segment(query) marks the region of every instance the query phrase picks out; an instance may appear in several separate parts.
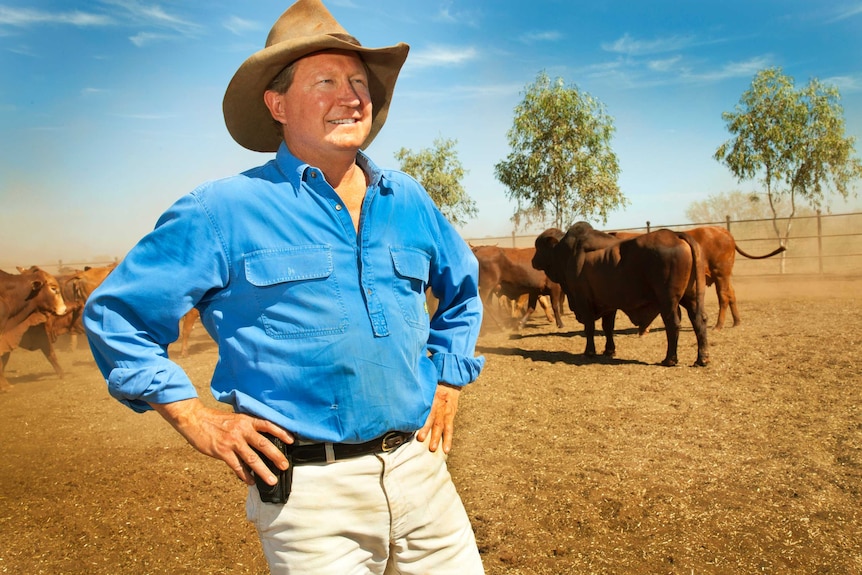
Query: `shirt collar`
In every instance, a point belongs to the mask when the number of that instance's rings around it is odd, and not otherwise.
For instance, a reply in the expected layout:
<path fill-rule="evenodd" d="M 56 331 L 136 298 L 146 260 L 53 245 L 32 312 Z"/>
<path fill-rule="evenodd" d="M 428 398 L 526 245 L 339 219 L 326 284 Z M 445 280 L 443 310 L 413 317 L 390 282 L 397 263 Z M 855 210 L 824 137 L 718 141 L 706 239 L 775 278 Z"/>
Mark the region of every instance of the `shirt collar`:
<path fill-rule="evenodd" d="M 284 142 L 282 141 L 277 152 L 276 161 L 280 169 L 285 175 L 289 182 L 298 189 L 306 174 L 313 166 L 300 160 L 291 153 Z M 365 173 L 369 175 L 370 186 L 378 186 L 383 176 L 383 172 L 363 151 L 357 151 L 356 162 Z"/>

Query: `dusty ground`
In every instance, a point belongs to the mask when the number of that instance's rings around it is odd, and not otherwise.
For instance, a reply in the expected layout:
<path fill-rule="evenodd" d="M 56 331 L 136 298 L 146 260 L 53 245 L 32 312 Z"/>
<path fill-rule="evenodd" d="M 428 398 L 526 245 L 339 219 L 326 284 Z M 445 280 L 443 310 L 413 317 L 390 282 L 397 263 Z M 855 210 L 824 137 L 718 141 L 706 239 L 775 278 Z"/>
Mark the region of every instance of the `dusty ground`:
<path fill-rule="evenodd" d="M 487 370 L 462 396 L 458 435 L 449 466 L 473 521 L 488 574 L 651 573 L 862 573 L 862 367 L 862 280 L 814 282 L 737 279 L 743 325 L 710 334 L 712 366 L 660 368 L 665 342 L 660 322 L 642 339 L 621 319 L 617 359 L 585 362 L 581 327 L 569 313 L 562 331 L 537 318 L 517 336 L 502 332 L 483 334 L 479 349 L 487 358 Z M 244 488 L 223 464 L 197 454 L 155 414 L 137 415 L 110 399 L 86 349 L 59 352 L 68 377 L 61 383 L 38 352 L 14 352 L 7 373 L 14 390 L 0 397 L 0 574 L 263 574 L 267 571 L 253 530 L 244 520 Z M 209 401 L 205 387 L 216 353 L 200 327 L 193 334 L 192 357 L 181 361 Z M 694 335 L 685 321 L 679 360 L 688 366 L 695 358 Z M 708 309 L 714 317 L 716 303 L 712 292 Z"/>

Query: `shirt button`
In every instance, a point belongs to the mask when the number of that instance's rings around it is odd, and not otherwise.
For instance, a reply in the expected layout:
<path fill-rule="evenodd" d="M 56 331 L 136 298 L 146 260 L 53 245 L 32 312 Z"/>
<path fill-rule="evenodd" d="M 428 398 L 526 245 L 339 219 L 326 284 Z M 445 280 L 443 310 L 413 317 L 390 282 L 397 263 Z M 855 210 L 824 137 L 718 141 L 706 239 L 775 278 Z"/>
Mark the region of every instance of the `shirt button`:
<path fill-rule="evenodd" d="M 317 178 L 317 172 L 313 171 L 311 173 L 311 177 L 313 178 Z"/>
<path fill-rule="evenodd" d="M 336 203 L 335 208 L 337 211 L 341 211 L 342 210 L 342 206 L 341 204 L 337 204 Z"/>
<path fill-rule="evenodd" d="M 366 291 L 367 295 L 371 295 L 373 290 L 369 288 Z"/>

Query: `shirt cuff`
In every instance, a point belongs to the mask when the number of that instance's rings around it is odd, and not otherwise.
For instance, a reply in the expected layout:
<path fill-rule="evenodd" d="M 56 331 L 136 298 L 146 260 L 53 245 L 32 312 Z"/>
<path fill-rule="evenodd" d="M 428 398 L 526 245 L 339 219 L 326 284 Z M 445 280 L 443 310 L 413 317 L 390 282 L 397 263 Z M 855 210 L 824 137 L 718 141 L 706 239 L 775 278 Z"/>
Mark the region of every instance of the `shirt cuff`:
<path fill-rule="evenodd" d="M 112 370 L 107 380 L 109 392 L 113 397 L 137 412 L 144 412 L 152 409 L 149 403 L 169 403 L 197 397 L 197 392 L 190 380 L 180 369 L 174 370 L 158 368 L 133 369 L 120 367 Z"/>
<path fill-rule="evenodd" d="M 438 376 L 438 381 L 444 382 L 456 386 L 463 386 L 475 381 L 484 366 L 485 360 L 483 356 L 471 358 L 449 353 L 435 353 L 431 359 L 436 368 Z"/>

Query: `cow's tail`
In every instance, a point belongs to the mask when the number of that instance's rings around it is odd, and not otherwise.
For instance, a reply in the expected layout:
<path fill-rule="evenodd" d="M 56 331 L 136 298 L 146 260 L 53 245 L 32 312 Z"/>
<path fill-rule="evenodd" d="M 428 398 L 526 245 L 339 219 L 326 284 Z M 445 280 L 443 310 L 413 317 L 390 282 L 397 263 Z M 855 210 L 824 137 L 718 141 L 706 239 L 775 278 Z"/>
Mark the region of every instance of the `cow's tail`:
<path fill-rule="evenodd" d="M 777 255 L 782 252 L 786 251 L 786 247 L 782 246 L 765 255 L 756 256 L 748 254 L 744 251 L 734 242 L 735 248 L 736 251 L 743 256 L 750 259 L 765 259 Z"/>

